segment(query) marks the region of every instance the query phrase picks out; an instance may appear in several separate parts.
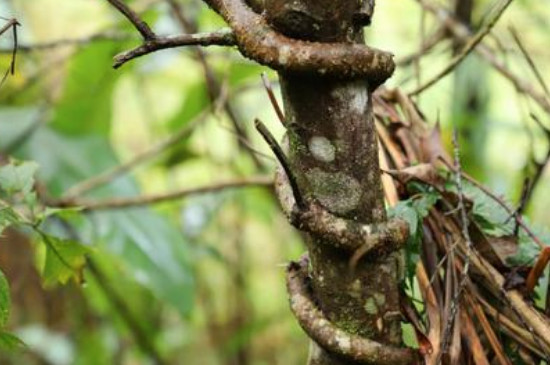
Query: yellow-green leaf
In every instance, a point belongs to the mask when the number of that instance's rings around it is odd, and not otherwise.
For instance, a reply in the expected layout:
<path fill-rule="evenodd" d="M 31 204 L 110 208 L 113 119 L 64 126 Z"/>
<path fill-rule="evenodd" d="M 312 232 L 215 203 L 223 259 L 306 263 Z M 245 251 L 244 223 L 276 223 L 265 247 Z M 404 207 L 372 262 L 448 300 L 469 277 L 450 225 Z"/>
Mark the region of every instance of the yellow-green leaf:
<path fill-rule="evenodd" d="M 42 238 L 45 245 L 45 259 L 42 273 L 45 286 L 51 285 L 55 285 L 56 283 L 65 284 L 72 279 L 77 282 L 81 282 L 82 276 L 82 271 L 86 262 L 86 254 L 90 251 L 87 247 L 73 240 L 61 239 L 57 237 L 42 234 Z"/>

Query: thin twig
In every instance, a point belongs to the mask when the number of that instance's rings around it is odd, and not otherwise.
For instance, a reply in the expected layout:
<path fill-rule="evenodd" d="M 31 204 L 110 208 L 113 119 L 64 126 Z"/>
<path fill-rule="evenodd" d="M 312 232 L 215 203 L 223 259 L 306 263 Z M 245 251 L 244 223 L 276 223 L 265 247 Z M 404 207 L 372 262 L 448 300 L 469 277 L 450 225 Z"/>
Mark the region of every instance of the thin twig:
<path fill-rule="evenodd" d="M 497 203 L 511 215 L 513 216 L 514 210 L 507 205 L 502 199 L 496 195 L 483 185 L 462 171 L 461 176 L 470 183 L 475 186 L 483 192 Z M 522 228 L 529 237 L 538 245 L 542 248 L 547 247 L 532 231 L 525 223 L 522 217 L 516 215 L 515 217 L 516 221 Z M 439 158 L 451 171 L 456 172 L 454 168 L 448 162 L 441 158 Z"/>
<path fill-rule="evenodd" d="M 137 47 L 119 54 L 114 57 L 114 62 L 113 66 L 115 69 L 120 67 L 129 61 L 134 59 L 151 53 L 159 50 L 187 46 L 211 46 L 215 45 L 220 46 L 231 46 L 235 44 L 235 39 L 231 29 L 225 28 L 214 32 L 206 33 L 186 34 L 163 37 L 157 37 L 153 39 L 147 40 L 144 43 Z"/>
<path fill-rule="evenodd" d="M 111 4 L 131 22 L 141 35 L 144 40 L 151 40 L 156 38 L 156 36 L 147 23 L 139 17 L 140 16 L 124 3 L 120 0 L 106 0 Z"/>
<path fill-rule="evenodd" d="M 454 129 L 453 134 L 455 183 L 457 188 L 458 200 L 458 210 L 460 214 L 460 218 L 462 227 L 462 233 L 466 246 L 465 256 L 463 260 L 463 267 L 457 291 L 452 300 L 451 307 L 451 311 L 444 330 L 442 345 L 443 353 L 447 350 L 454 321 L 459 309 L 461 296 L 467 283 L 470 264 L 470 259 L 473 247 L 472 241 L 469 232 L 469 221 L 464 202 L 464 195 L 462 183 L 462 169 L 460 159 L 460 151 L 458 139 L 458 134 L 456 129 Z"/>
<path fill-rule="evenodd" d="M 503 4 L 492 19 L 473 37 L 466 44 L 459 54 L 456 55 L 446 67 L 431 79 L 408 94 L 411 96 L 417 95 L 424 91 L 435 84 L 454 70 L 472 51 L 492 29 L 506 9 L 510 5 L 513 0 L 505 0 Z M 417 0 L 422 4 L 425 0 Z"/>
<path fill-rule="evenodd" d="M 550 92 L 548 87 L 543 77 L 538 68 L 535 64 L 532 58 L 529 53 L 524 46 L 517 32 L 514 27 L 509 27 L 509 30 L 514 40 L 521 52 L 524 57 L 528 63 L 537 80 L 545 92 L 547 97 L 550 97 Z"/>
<path fill-rule="evenodd" d="M 143 152 L 138 154 L 128 161 L 81 182 L 67 190 L 62 199 L 70 199 L 81 195 L 98 187 L 108 183 L 131 170 L 137 166 L 157 156 L 173 145 L 188 137 L 194 131 L 195 127 L 204 121 L 210 112 L 205 110 L 192 121 L 181 128 L 176 132 L 166 139 L 159 142 Z"/>
<path fill-rule="evenodd" d="M 283 151 L 273 136 L 264 124 L 259 120 L 259 119 L 255 119 L 255 126 L 258 131 L 262 136 L 273 152 L 281 165 L 286 174 L 294 196 L 298 208 L 303 209 L 306 207 L 305 199 L 301 193 L 296 176 L 292 170 L 291 165 Z"/>
<path fill-rule="evenodd" d="M 495 56 L 491 49 L 483 44 L 479 44 L 475 49 L 476 53 L 480 56 L 504 77 L 510 81 L 518 91 L 526 94 L 539 105 L 544 110 L 550 114 L 550 98 L 541 93 L 525 80 L 525 77 L 514 74 L 503 61 Z M 453 37 L 462 42 L 467 43 L 472 37 L 471 31 L 463 24 L 455 19 L 448 11 L 441 7 L 434 6 L 433 4 L 428 4 L 423 0 L 419 3 L 429 11 L 449 30 Z"/>
<path fill-rule="evenodd" d="M 285 119 L 286 119 L 276 98 L 274 94 L 273 89 L 271 83 L 267 77 L 266 73 L 265 72 L 261 74 L 262 81 L 271 103 L 276 113 L 279 120 L 283 126 L 286 124 Z"/>
<path fill-rule="evenodd" d="M 75 206 L 82 207 L 84 211 L 127 208 L 144 206 L 176 200 L 193 195 L 208 193 L 237 188 L 252 187 L 258 186 L 261 187 L 268 187 L 273 185 L 273 177 L 257 176 L 248 178 L 218 183 L 192 188 L 186 188 L 166 193 L 155 195 L 141 196 L 126 198 L 117 198 L 101 200 L 77 199 L 79 198 L 66 199 L 56 203 L 57 205 L 66 206 Z"/>
<path fill-rule="evenodd" d="M 106 299 L 120 317 L 122 321 L 127 327 L 137 345 L 143 353 L 150 357 L 154 365 L 167 365 L 161 354 L 147 332 L 142 326 L 140 319 L 132 311 L 122 295 L 117 292 L 108 279 L 96 263 L 94 257 L 86 257 L 86 267 L 91 276 L 95 281 Z M 54 217 L 71 238 L 79 242 L 82 241 L 77 231 L 73 225 L 67 221 L 58 217 Z"/>
<path fill-rule="evenodd" d="M 248 137 L 247 131 L 243 126 L 242 119 L 234 105 L 229 98 L 222 98 L 226 102 L 217 105 L 222 106 L 231 122 L 238 140 L 239 149 L 245 151 L 259 170 L 263 170 L 264 166 L 258 158 L 253 148 L 250 147 L 251 144 Z M 211 66 L 207 59 L 207 55 L 205 51 L 199 47 L 193 47 L 198 60 L 202 67 L 209 96 L 212 103 L 219 99 L 223 91 L 222 84 L 218 79 L 215 71 Z M 175 17 L 183 32 L 188 33 L 197 33 L 197 26 L 185 16 L 181 4 L 175 0 L 166 0 L 172 11 L 173 16 Z"/>
<path fill-rule="evenodd" d="M 536 165 L 536 170 L 531 179 L 531 183 L 524 199 L 525 201 L 525 206 L 527 206 L 531 200 L 534 192 L 541 179 L 546 168 L 550 163 L 550 129 L 544 125 L 541 121 L 535 114 L 531 113 L 530 116 L 535 122 L 542 130 L 546 137 L 548 143 L 547 150 L 546 154 L 542 162 L 538 162 L 533 158 L 535 167 Z"/>
<path fill-rule="evenodd" d="M 8 19 L 6 24 L 0 28 L 0 35 L 1 35 L 11 28 L 13 33 L 13 45 L 11 51 L 11 59 L 9 67 L 4 74 L 0 82 L 0 86 L 2 86 L 9 74 L 13 75 L 15 73 L 16 57 L 18 45 L 17 28 L 20 24 L 15 18 L 10 18 L 12 19 Z"/>
<path fill-rule="evenodd" d="M 93 34 L 79 38 L 66 38 L 38 43 L 22 44 L 18 44 L 18 52 L 46 51 L 55 48 L 77 45 L 86 45 L 95 41 L 125 41 L 139 39 L 134 36 L 128 34 L 108 32 L 102 32 Z M 11 53 L 13 49 L 0 48 L 0 54 Z"/>

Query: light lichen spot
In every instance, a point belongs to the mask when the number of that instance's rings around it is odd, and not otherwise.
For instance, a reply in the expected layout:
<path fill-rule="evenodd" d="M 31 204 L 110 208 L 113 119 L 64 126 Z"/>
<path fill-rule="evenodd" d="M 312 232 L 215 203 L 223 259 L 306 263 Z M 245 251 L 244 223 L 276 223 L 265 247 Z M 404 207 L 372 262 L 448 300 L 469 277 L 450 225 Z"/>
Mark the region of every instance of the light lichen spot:
<path fill-rule="evenodd" d="M 306 175 L 312 187 L 313 192 L 315 196 L 323 206 L 334 213 L 341 214 L 345 214 L 358 207 L 361 196 L 361 186 L 356 179 L 343 173 L 332 173 L 326 172 L 318 168 L 315 168 L 308 171 Z"/>
<path fill-rule="evenodd" d="M 386 298 L 384 294 L 382 293 L 375 293 L 374 296 L 374 298 L 378 306 L 380 307 L 384 306 L 386 302 Z"/>
<path fill-rule="evenodd" d="M 363 87 L 357 87 L 356 92 L 350 100 L 350 106 L 354 112 L 360 114 L 364 113 L 367 109 L 368 105 L 368 92 L 366 86 L 361 86 Z"/>
<path fill-rule="evenodd" d="M 335 88 L 331 93 L 334 98 L 347 105 L 349 105 L 350 111 L 361 115 L 365 113 L 368 108 L 369 96 L 367 85 L 364 81 L 356 81 L 356 82 L 339 87 Z"/>
<path fill-rule="evenodd" d="M 336 151 L 335 146 L 326 138 L 322 136 L 313 136 L 309 141 L 308 146 L 311 153 L 312 153 L 313 157 L 320 161 L 325 162 L 331 162 L 335 159 Z"/>
<path fill-rule="evenodd" d="M 350 286 L 349 295 L 355 298 L 360 298 L 361 296 L 361 282 L 359 279 L 355 279 Z"/>
<path fill-rule="evenodd" d="M 374 298 L 372 297 L 371 297 L 367 299 L 365 303 L 364 308 L 367 313 L 371 315 L 375 315 L 378 314 L 379 308 L 378 310 L 378 306 Z"/>
<path fill-rule="evenodd" d="M 343 333 L 337 333 L 335 339 L 338 346 L 341 349 L 345 352 L 348 352 L 351 348 L 351 343 L 350 339 L 348 335 L 342 332 Z"/>
<path fill-rule="evenodd" d="M 291 52 L 290 47 L 286 45 L 283 45 L 279 50 L 278 60 L 279 64 L 284 65 L 287 63 Z"/>

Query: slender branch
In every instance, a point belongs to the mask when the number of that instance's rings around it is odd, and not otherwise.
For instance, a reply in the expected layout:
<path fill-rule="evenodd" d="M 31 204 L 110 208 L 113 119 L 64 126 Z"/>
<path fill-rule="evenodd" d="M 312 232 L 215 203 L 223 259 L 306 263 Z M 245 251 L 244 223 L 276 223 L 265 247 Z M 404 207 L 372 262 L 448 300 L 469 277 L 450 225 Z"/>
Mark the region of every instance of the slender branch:
<path fill-rule="evenodd" d="M 151 40 L 156 38 L 156 36 L 147 23 L 140 18 L 138 14 L 129 7 L 121 0 L 106 0 L 111 4 L 131 22 L 141 35 L 144 40 Z"/>
<path fill-rule="evenodd" d="M 509 27 L 509 30 L 514 40 L 530 67 L 540 85 L 543 89 L 547 97 L 550 97 L 550 91 L 542 75 L 529 53 L 524 46 L 517 31 L 513 27 Z"/>
<path fill-rule="evenodd" d="M 505 0 L 504 2 L 495 15 L 476 35 L 469 39 L 460 53 L 456 55 L 446 67 L 431 79 L 408 94 L 411 96 L 417 95 L 429 88 L 453 71 L 475 48 L 492 29 L 507 8 L 513 0 Z M 421 3 L 424 3 L 424 0 L 417 0 Z"/>
<path fill-rule="evenodd" d="M 1 35 L 11 28 L 13 33 L 13 45 L 11 49 L 11 58 L 9 67 L 4 74 L 0 82 L 0 87 L 4 83 L 9 74 L 13 75 L 15 72 L 16 58 L 18 45 L 17 28 L 20 24 L 15 18 L 12 18 L 7 20 L 6 24 L 0 28 L 0 35 Z"/>
<path fill-rule="evenodd" d="M 107 32 L 102 32 L 79 38 L 70 38 L 60 39 L 38 43 L 30 44 L 18 44 L 18 52 L 46 51 L 53 48 L 76 45 L 85 45 L 95 41 L 123 41 L 136 39 L 137 37 L 126 34 Z M 0 54 L 11 53 L 13 49 L 0 48 Z"/>
<path fill-rule="evenodd" d="M 302 194 L 296 177 L 292 170 L 291 165 L 283 151 L 273 136 L 269 131 L 265 125 L 257 118 L 255 121 L 255 126 L 258 131 L 262 136 L 273 152 L 284 170 L 293 193 L 296 204 L 299 208 L 303 208 L 306 206 L 306 202 L 305 198 Z"/>
<path fill-rule="evenodd" d="M 140 350 L 145 354 L 150 357 L 154 365 L 163 365 L 167 364 L 159 351 L 147 332 L 142 326 L 141 318 L 135 316 L 127 302 L 125 301 L 123 296 L 119 294 L 111 284 L 108 279 L 96 263 L 94 257 L 87 257 L 86 262 L 86 267 L 91 276 L 96 282 L 106 299 L 114 309 L 128 329 Z M 77 231 L 73 225 L 67 221 L 58 217 L 54 217 L 71 238 L 79 242 L 82 241 Z"/>
<path fill-rule="evenodd" d="M 228 98 L 222 105 L 233 127 L 238 140 L 239 149 L 246 151 L 256 167 L 262 170 L 264 166 L 258 158 L 255 150 L 251 146 L 246 129 L 242 127 L 242 121 L 233 103 Z M 194 51 L 202 67 L 210 100 L 213 104 L 223 91 L 222 84 L 218 79 L 215 71 L 208 62 L 206 53 L 199 47 L 194 47 Z M 188 33 L 197 33 L 197 26 L 185 16 L 181 4 L 175 0 L 166 0 L 172 12 L 172 14 L 180 25 L 183 32 Z"/>
<path fill-rule="evenodd" d="M 261 74 L 262 81 L 265 89 L 268 95 L 270 101 L 274 109 L 279 120 L 283 126 L 287 123 L 285 121 L 286 119 L 282 110 L 275 96 L 271 83 L 268 78 L 265 72 Z"/>
<path fill-rule="evenodd" d="M 541 162 L 536 161 L 534 157 L 532 158 L 535 166 L 536 166 L 536 170 L 532 177 L 530 182 L 529 187 L 523 200 L 525 206 L 527 206 L 531 200 L 534 192 L 541 179 L 546 168 L 550 163 L 550 129 L 545 126 L 542 122 L 535 114 L 531 113 L 531 117 L 543 132 L 546 137 L 548 143 L 547 150 L 546 154 L 544 158 Z"/>
<path fill-rule="evenodd" d="M 147 150 L 135 156 L 128 161 L 103 172 L 86 180 L 81 182 L 67 190 L 62 199 L 71 199 L 83 194 L 107 183 L 126 173 L 142 163 L 155 157 L 173 145 L 188 137 L 194 131 L 195 127 L 205 120 L 209 112 L 203 111 L 199 116 L 166 139 L 157 143 Z"/>
<path fill-rule="evenodd" d="M 157 37 L 153 39 L 144 41 L 144 43 L 137 47 L 119 54 L 114 57 L 114 62 L 113 66 L 115 69 L 120 67 L 129 61 L 134 59 L 151 53 L 159 50 L 179 47 L 184 46 L 193 46 L 197 45 L 204 46 L 210 46 L 214 45 L 223 46 L 231 46 L 235 45 L 235 38 L 232 31 L 229 29 L 222 29 L 217 31 L 208 33 L 185 34 L 165 37 Z"/>
<path fill-rule="evenodd" d="M 514 214 L 514 210 L 507 205 L 502 199 L 496 195 L 483 185 L 468 175 L 466 173 L 462 172 L 461 176 L 470 183 L 475 186 L 483 192 L 497 203 L 510 214 L 514 216 L 516 221 L 522 228 L 525 232 L 539 247 L 543 248 L 547 246 L 542 242 L 524 222 L 522 217 Z M 455 168 L 442 158 L 439 158 L 450 170 L 456 173 Z"/>
<path fill-rule="evenodd" d="M 460 281 L 458 285 L 458 288 L 452 300 L 450 314 L 445 326 L 442 343 L 442 351 L 446 352 L 450 343 L 452 326 L 460 307 L 460 302 L 461 296 L 467 283 L 470 264 L 470 258 L 472 253 L 473 245 L 469 232 L 469 222 L 464 202 L 464 191 L 462 183 L 462 169 L 460 159 L 460 151 L 458 139 L 458 134 L 455 128 L 453 132 L 454 160 L 455 183 L 457 188 L 458 198 L 458 206 L 457 208 L 460 215 L 460 219 L 462 228 L 462 234 L 466 247 Z"/>
<path fill-rule="evenodd" d="M 528 95 L 533 100 L 546 112 L 550 114 L 550 99 L 538 91 L 522 77 L 515 75 L 506 65 L 502 60 L 497 58 L 489 48 L 482 44 L 475 48 L 476 53 L 480 56 L 504 77 L 510 81 L 518 91 Z M 423 0 L 419 3 L 427 10 L 433 14 L 450 32 L 456 39 L 464 43 L 468 42 L 471 37 L 471 32 L 465 25 L 458 21 L 447 11 L 443 8 L 428 4 Z"/>
<path fill-rule="evenodd" d="M 310 338 L 329 352 L 340 355 L 348 360 L 363 364 L 395 365 L 418 364 L 420 360 L 418 352 L 412 349 L 388 346 L 360 336 L 347 333 L 330 322 L 316 305 L 313 300 L 308 286 L 307 259 L 299 263 L 293 262 L 288 266 L 287 281 L 287 288 L 290 295 L 290 306 L 300 325 Z"/>
<path fill-rule="evenodd" d="M 185 188 L 166 193 L 154 195 L 125 198 L 117 198 L 101 200 L 96 200 L 72 198 L 61 200 L 53 204 L 60 206 L 75 206 L 82 207 L 84 211 L 112 209 L 118 209 L 143 206 L 181 199 L 188 196 L 213 192 L 237 188 L 252 187 L 258 186 L 261 187 L 269 187 L 273 185 L 272 177 L 256 176 L 248 178 L 237 180 L 218 183 L 192 188 Z"/>

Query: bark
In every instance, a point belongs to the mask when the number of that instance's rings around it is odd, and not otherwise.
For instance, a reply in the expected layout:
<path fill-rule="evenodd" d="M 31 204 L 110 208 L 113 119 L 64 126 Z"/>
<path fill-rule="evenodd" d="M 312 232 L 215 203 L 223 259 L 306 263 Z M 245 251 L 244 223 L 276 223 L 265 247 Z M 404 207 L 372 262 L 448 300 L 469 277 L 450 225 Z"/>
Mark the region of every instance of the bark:
<path fill-rule="evenodd" d="M 378 151 L 372 112 L 372 91 L 377 85 L 368 79 L 352 79 L 344 80 L 318 75 L 280 71 L 280 75 L 289 141 L 289 160 L 303 194 L 309 199 L 317 202 L 333 215 L 364 224 L 372 224 L 387 221 L 378 163 Z M 401 335 L 398 287 L 402 272 L 402 253 L 396 252 L 385 255 L 370 254 L 361 259 L 354 271 L 350 269 L 351 254 L 338 248 L 338 243 L 319 235 L 310 235 L 307 239 L 311 268 L 312 294 L 324 316 L 336 326 L 347 333 L 394 346 L 401 344 Z M 267 18 L 275 29 L 289 37 L 320 42 L 363 43 L 362 26 L 365 22 L 365 7 L 360 2 L 345 0 L 304 0 L 298 1 L 266 0 Z M 327 351 L 313 342 L 310 351 L 309 365 L 358 363 Z"/>

